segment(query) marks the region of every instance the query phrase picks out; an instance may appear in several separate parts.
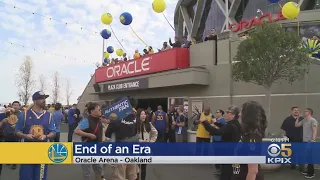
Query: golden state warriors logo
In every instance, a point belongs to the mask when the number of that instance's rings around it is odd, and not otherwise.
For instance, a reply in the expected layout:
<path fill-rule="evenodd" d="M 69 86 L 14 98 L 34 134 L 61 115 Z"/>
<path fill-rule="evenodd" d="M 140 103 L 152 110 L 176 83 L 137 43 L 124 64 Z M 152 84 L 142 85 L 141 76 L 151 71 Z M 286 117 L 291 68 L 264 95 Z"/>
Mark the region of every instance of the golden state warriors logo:
<path fill-rule="evenodd" d="M 55 163 L 61 163 L 65 161 L 67 159 L 68 155 L 68 151 L 67 147 L 64 144 L 58 143 L 51 145 L 48 150 L 48 156 L 51 161 Z"/>
<path fill-rule="evenodd" d="M 42 125 L 32 125 L 30 129 L 29 134 L 31 134 L 36 137 L 41 137 L 39 136 L 44 135 L 44 129 Z"/>
<path fill-rule="evenodd" d="M 233 164 L 232 166 L 233 170 L 233 174 L 239 174 L 240 172 L 240 164 Z"/>
<path fill-rule="evenodd" d="M 10 115 L 8 118 L 8 123 L 12 126 L 13 126 L 17 123 L 18 119 L 19 118 L 15 115 Z"/>
<path fill-rule="evenodd" d="M 112 120 L 116 120 L 118 117 L 116 113 L 112 113 L 109 115 L 109 119 Z"/>

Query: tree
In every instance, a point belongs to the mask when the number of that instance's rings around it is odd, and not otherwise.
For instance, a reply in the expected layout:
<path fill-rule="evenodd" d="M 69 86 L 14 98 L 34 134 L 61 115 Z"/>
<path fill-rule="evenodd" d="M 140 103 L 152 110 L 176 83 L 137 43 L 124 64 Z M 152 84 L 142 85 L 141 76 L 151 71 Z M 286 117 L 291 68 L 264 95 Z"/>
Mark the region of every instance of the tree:
<path fill-rule="evenodd" d="M 58 101 L 60 97 L 60 76 L 58 72 L 56 71 L 53 76 L 53 83 L 52 96 L 53 102 L 55 105 Z"/>
<path fill-rule="evenodd" d="M 273 84 L 282 80 L 289 82 L 291 84 L 298 80 L 302 80 L 308 71 L 311 60 L 308 56 L 306 50 L 302 46 L 301 39 L 296 32 L 287 32 L 279 24 L 273 23 L 264 23 L 263 25 L 256 27 L 254 32 L 250 34 L 249 38 L 241 42 L 238 48 L 238 51 L 234 59 L 235 63 L 232 66 L 232 74 L 234 81 L 239 81 L 250 82 L 262 86 L 266 89 L 267 115 L 267 119 L 270 120 L 271 114 L 271 89 Z"/>
<path fill-rule="evenodd" d="M 39 86 L 41 92 L 45 92 L 46 88 L 46 83 L 47 85 L 46 78 L 43 74 L 40 74 L 39 77 L 39 84 L 40 88 Z"/>
<path fill-rule="evenodd" d="M 66 94 L 66 98 L 67 104 L 69 107 L 70 101 L 70 99 L 72 92 L 70 79 L 67 78 L 66 81 L 65 88 Z"/>
<path fill-rule="evenodd" d="M 23 61 L 19 68 L 19 71 L 16 77 L 16 83 L 18 90 L 18 95 L 20 99 L 24 104 L 25 105 L 27 105 L 30 99 L 32 91 L 34 87 L 35 81 L 33 76 L 34 74 L 34 68 L 32 60 L 30 56 L 25 56 Z"/>

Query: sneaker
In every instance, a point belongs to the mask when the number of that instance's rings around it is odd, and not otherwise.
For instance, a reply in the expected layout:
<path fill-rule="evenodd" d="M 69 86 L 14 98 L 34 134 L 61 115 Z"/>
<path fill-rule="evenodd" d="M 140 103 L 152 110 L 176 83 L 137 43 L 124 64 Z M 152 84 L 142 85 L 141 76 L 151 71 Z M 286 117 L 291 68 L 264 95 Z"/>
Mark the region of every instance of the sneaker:
<path fill-rule="evenodd" d="M 306 172 L 301 172 L 302 175 L 308 175 L 308 173 Z"/>
<path fill-rule="evenodd" d="M 315 174 L 311 175 L 305 175 L 304 177 L 308 179 L 311 179 L 315 177 Z"/>

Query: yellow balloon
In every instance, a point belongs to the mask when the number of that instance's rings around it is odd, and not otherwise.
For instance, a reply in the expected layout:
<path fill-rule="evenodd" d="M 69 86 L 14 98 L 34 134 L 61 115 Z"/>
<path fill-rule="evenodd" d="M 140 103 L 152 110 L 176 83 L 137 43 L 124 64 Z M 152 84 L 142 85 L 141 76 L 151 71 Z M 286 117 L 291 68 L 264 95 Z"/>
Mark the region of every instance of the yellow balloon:
<path fill-rule="evenodd" d="M 105 51 L 104 58 L 108 59 L 110 55 L 107 51 L 106 53 Z"/>
<path fill-rule="evenodd" d="M 164 0 L 154 0 L 152 4 L 152 6 L 153 10 L 157 13 L 162 13 L 166 8 L 166 4 Z"/>
<path fill-rule="evenodd" d="M 112 15 L 109 13 L 104 13 L 103 15 L 102 13 L 101 19 L 102 23 L 108 25 L 110 25 L 112 23 L 113 19 Z"/>
<path fill-rule="evenodd" d="M 124 53 L 122 49 L 118 49 L 117 48 L 116 53 L 118 56 L 122 56 Z"/>
<path fill-rule="evenodd" d="M 294 2 L 289 2 L 285 4 L 282 8 L 282 14 L 285 18 L 289 19 L 293 19 L 297 18 L 300 12 L 300 8 L 298 4 Z"/>

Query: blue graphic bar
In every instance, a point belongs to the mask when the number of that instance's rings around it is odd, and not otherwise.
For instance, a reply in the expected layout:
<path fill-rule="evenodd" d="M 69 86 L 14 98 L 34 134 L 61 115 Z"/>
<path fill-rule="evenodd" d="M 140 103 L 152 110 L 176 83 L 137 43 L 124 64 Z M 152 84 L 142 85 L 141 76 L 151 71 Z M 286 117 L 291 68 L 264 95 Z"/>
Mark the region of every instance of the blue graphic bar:
<path fill-rule="evenodd" d="M 231 159 L 234 156 L 266 156 L 266 163 L 271 164 L 320 164 L 320 157 L 317 152 L 320 152 L 320 143 L 96 143 L 98 144 L 90 143 L 74 143 L 73 148 L 73 156 L 230 156 Z"/>

